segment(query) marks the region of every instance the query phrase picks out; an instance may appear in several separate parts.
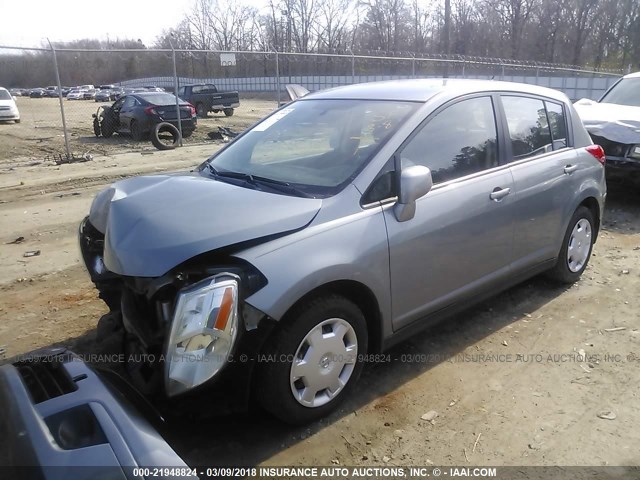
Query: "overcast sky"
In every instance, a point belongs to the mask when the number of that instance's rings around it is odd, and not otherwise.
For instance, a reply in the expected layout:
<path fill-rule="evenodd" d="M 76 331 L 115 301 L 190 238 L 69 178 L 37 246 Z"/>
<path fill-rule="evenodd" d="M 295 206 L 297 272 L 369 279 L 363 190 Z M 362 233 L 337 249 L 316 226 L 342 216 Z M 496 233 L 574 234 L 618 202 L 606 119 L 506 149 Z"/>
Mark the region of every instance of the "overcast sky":
<path fill-rule="evenodd" d="M 163 29 L 171 28 L 177 24 L 191 4 L 191 0 L 107 0 L 97 2 L 93 0 L 0 0 L 0 45 L 17 46 L 42 46 L 48 36 L 53 41 L 65 41 L 86 38 L 97 38 L 103 40 L 110 38 L 118 38 L 141 39 L 145 45 L 151 45 Z"/>

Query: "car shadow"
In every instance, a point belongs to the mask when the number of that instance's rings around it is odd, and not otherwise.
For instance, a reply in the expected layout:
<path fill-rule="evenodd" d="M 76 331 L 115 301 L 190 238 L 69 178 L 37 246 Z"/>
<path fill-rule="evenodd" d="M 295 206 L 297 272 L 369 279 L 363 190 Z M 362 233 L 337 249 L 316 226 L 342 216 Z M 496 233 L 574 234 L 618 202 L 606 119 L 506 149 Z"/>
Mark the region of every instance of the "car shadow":
<path fill-rule="evenodd" d="M 542 277 L 537 277 L 508 290 L 405 341 L 388 351 L 390 361 L 366 365 L 356 388 L 337 411 L 325 418 L 306 426 L 296 427 L 285 424 L 257 409 L 249 414 L 199 419 L 195 429 L 193 421 L 176 421 L 165 435 L 168 442 L 189 465 L 233 466 L 255 466 L 370 403 L 384 398 L 403 385 L 443 362 L 448 361 L 472 345 L 523 318 L 525 312 L 534 311 L 562 294 L 568 287 L 555 284 Z M 428 354 L 428 361 L 419 363 L 402 362 L 400 356 L 407 354 Z M 207 403 L 203 401 L 203 411 L 207 411 Z"/>

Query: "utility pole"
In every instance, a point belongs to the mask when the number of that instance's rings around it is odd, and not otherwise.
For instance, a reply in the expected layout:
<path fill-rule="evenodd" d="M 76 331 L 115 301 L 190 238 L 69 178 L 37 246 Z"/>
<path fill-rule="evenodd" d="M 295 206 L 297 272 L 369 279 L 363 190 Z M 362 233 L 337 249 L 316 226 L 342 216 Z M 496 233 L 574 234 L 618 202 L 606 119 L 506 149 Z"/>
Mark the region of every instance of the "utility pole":
<path fill-rule="evenodd" d="M 179 145 L 182 146 L 182 129 L 181 114 L 179 102 L 178 91 L 179 87 L 178 82 L 176 62 L 176 54 L 174 46 L 171 37 L 173 34 L 172 32 L 168 40 L 169 40 L 172 52 L 173 71 L 174 81 L 174 94 L 176 101 L 176 108 L 178 125 L 179 137 Z"/>

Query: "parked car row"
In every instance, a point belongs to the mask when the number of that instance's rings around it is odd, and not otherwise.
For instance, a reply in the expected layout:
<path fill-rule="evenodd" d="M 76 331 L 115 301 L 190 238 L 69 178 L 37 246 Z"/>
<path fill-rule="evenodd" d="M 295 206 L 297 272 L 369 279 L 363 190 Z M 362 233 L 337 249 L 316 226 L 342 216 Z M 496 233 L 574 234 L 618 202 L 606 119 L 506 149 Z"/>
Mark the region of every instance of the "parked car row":
<path fill-rule="evenodd" d="M 149 86 L 133 88 L 126 88 L 118 86 L 112 84 L 96 86 L 88 84 L 74 87 L 62 87 L 61 92 L 63 97 L 69 100 L 94 100 L 97 102 L 105 102 L 114 101 L 127 94 L 142 92 L 164 92 L 164 89 L 156 86 Z M 44 88 L 39 87 L 30 89 L 16 88 L 12 88 L 9 92 L 13 97 L 47 98 L 45 97 L 56 98 L 59 96 L 59 90 L 57 86 L 48 86 Z"/>

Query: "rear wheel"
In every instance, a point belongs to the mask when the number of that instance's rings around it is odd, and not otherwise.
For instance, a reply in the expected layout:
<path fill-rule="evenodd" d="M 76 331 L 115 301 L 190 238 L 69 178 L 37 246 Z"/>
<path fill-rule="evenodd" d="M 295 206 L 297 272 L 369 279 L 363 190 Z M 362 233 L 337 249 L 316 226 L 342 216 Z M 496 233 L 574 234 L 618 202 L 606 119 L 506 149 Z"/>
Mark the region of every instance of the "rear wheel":
<path fill-rule="evenodd" d="M 339 295 L 327 295 L 310 301 L 296 309 L 276 333 L 265 353 L 268 360 L 259 375 L 259 398 L 264 408 L 282 421 L 293 424 L 304 424 L 322 417 L 334 410 L 353 388 L 361 372 L 363 365 L 361 358 L 367 351 L 368 336 L 365 319 L 359 308 L 349 300 Z"/>
<path fill-rule="evenodd" d="M 233 116 L 234 112 L 234 109 L 232 108 L 227 108 L 223 109 L 225 116 L 229 117 Z"/>
<path fill-rule="evenodd" d="M 138 122 L 136 121 L 132 121 L 130 127 L 131 136 L 134 141 L 139 141 L 143 140 L 143 133 L 141 128 Z"/>
<path fill-rule="evenodd" d="M 595 223 L 593 214 L 587 207 L 581 206 L 574 213 L 570 221 L 567 229 L 556 265 L 547 273 L 551 278 L 562 283 L 573 283 L 578 280 L 586 268 L 591 254 L 594 240 Z"/>
<path fill-rule="evenodd" d="M 13 122 L 18 123 L 22 122 L 21 121 L 20 119 L 17 119 Z"/>

